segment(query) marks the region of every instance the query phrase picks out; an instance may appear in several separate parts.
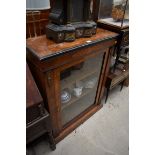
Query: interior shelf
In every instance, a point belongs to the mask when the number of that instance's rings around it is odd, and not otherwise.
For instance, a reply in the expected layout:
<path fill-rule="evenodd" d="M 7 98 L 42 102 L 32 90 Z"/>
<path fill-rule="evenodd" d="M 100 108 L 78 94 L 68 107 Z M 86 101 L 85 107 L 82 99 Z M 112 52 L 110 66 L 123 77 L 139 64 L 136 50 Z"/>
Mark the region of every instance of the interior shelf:
<path fill-rule="evenodd" d="M 61 81 L 61 89 L 67 88 L 71 85 L 77 81 L 83 80 L 84 79 L 96 73 L 96 74 L 100 71 L 98 70 L 99 62 L 100 62 L 97 58 L 95 61 L 89 61 L 85 62 L 83 68 L 79 70 L 73 70 L 71 71 L 71 75 L 68 77 L 62 80 Z"/>
<path fill-rule="evenodd" d="M 71 104 L 71 105 L 66 107 L 66 108 L 62 110 L 61 115 L 62 113 L 62 123 L 63 125 L 70 121 L 77 116 L 82 112 L 92 105 L 94 104 L 95 99 L 96 91 L 90 91 L 91 92 L 81 98 L 80 99 L 82 100 L 77 100 L 75 104 Z"/>
<path fill-rule="evenodd" d="M 96 85 L 94 88 L 90 88 L 88 89 L 84 88 L 82 92 L 81 96 L 77 97 L 73 95 L 72 96 L 71 100 L 67 103 L 62 103 L 62 110 L 72 104 L 80 99 L 90 93 L 96 89 Z"/>

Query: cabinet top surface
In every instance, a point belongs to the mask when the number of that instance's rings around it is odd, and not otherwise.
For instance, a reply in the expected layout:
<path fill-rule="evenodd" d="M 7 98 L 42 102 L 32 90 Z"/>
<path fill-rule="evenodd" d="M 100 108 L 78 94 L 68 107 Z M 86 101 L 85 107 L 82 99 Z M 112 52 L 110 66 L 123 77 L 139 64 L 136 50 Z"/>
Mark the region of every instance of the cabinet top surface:
<path fill-rule="evenodd" d="M 72 50 L 87 46 L 106 40 L 113 38 L 118 36 L 118 34 L 107 30 L 98 28 L 97 31 L 96 35 L 91 36 L 93 37 L 88 38 L 84 38 L 76 39 L 75 41 L 71 42 L 56 43 L 53 41 L 46 38 L 46 35 L 44 35 L 37 37 L 27 39 L 26 44 L 27 50 L 33 53 L 33 55 L 37 57 L 39 60 L 43 60 L 47 58 L 61 54 L 67 52 L 72 51 Z"/>

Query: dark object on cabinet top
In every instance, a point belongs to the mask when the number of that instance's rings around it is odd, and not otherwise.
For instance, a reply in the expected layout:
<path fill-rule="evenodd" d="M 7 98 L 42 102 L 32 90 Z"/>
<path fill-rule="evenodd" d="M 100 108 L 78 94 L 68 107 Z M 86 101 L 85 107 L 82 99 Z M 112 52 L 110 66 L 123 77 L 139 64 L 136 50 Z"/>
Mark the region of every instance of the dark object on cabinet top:
<path fill-rule="evenodd" d="M 49 15 L 49 22 L 47 26 L 46 27 L 46 34 L 47 38 L 52 39 L 57 43 L 64 42 L 69 42 L 73 41 L 77 38 L 86 37 L 91 37 L 91 36 L 96 34 L 97 25 L 93 20 L 92 22 L 93 6 L 93 0 L 62 0 L 58 0 L 54 1 L 50 1 L 53 3 L 51 3 L 52 7 L 51 12 Z"/>

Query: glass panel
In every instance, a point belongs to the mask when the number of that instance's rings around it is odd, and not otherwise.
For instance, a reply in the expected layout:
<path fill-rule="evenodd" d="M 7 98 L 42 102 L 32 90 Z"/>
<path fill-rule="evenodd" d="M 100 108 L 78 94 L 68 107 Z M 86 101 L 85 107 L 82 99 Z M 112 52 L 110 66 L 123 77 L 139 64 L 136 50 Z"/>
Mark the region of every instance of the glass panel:
<path fill-rule="evenodd" d="M 90 58 L 85 61 L 75 65 L 62 71 L 60 75 L 61 81 L 61 99 L 62 121 L 62 125 L 64 125 L 70 121 L 78 115 L 89 107 L 94 104 L 100 74 L 101 66 L 102 68 L 103 53 L 91 58 Z"/>
<path fill-rule="evenodd" d="M 102 22 L 113 26 L 120 27 L 124 27 L 129 26 L 129 0 L 100 0 L 99 13 L 99 17 L 98 15 L 99 22 Z"/>

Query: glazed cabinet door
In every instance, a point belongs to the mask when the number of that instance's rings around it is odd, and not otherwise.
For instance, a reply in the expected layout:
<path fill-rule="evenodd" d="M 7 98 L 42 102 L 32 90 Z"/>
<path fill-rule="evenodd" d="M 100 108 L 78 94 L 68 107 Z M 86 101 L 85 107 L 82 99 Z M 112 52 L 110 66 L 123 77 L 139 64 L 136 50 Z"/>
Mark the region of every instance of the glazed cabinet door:
<path fill-rule="evenodd" d="M 103 81 L 100 78 L 103 69 L 106 52 L 102 51 L 98 52 L 94 55 L 88 56 L 78 60 L 76 62 L 67 64 L 59 68 L 57 72 L 59 72 L 60 85 L 59 87 L 60 91 L 59 96 L 60 110 L 61 126 L 63 127 L 67 125 L 67 124 L 86 110 L 97 103 L 97 96 L 99 92 L 98 87 L 99 89 L 99 81 Z"/>

